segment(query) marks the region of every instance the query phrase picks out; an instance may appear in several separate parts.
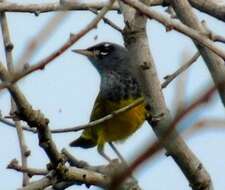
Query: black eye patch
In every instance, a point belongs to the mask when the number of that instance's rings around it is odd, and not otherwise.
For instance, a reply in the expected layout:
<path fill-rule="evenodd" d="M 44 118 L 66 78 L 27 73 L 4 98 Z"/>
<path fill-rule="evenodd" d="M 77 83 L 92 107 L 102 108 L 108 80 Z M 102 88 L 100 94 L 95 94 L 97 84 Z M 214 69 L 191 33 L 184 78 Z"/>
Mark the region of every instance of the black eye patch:
<path fill-rule="evenodd" d="M 104 43 L 102 44 L 97 45 L 99 46 L 94 46 L 88 49 L 88 50 L 93 51 L 95 51 L 99 53 L 99 55 L 103 55 L 102 56 L 109 54 L 112 50 L 113 51 L 114 48 L 113 45 L 112 45 L 108 43 Z"/>

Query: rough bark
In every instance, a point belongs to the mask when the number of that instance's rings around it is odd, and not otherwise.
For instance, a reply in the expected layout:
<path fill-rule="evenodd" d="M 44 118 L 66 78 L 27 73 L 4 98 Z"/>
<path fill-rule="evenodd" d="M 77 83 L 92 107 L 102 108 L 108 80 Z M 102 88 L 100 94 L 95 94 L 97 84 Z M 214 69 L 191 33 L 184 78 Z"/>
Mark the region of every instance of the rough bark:
<path fill-rule="evenodd" d="M 139 75 L 141 84 L 142 84 L 148 106 L 152 115 L 153 120 L 149 118 L 149 122 L 159 139 L 163 138 L 172 120 L 170 114 L 169 110 L 167 108 L 164 97 L 162 93 L 160 82 L 156 71 L 155 64 L 150 51 L 146 31 L 146 19 L 138 12 L 124 4 L 120 1 L 121 6 L 125 21 L 126 25 L 124 36 L 125 43 L 132 57 L 131 59 Z M 164 145 L 169 155 L 171 155 L 189 181 L 190 185 L 196 190 L 207 189 L 208 185 L 211 181 L 209 176 L 207 172 L 201 163 L 195 155 L 191 151 L 187 146 L 182 138 L 174 131 L 170 137 L 170 140 L 165 143 Z M 157 120 L 153 118 L 158 118 Z"/>

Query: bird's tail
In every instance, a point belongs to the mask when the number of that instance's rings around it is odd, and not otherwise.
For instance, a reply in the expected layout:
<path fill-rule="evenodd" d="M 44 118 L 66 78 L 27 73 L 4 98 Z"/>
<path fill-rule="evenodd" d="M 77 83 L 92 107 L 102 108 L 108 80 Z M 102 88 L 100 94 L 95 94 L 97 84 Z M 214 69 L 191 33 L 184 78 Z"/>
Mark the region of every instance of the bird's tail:
<path fill-rule="evenodd" d="M 93 140 L 85 138 L 86 137 L 80 136 L 79 138 L 71 142 L 70 145 L 72 147 L 77 147 L 86 148 L 90 148 L 96 146 L 96 144 Z"/>

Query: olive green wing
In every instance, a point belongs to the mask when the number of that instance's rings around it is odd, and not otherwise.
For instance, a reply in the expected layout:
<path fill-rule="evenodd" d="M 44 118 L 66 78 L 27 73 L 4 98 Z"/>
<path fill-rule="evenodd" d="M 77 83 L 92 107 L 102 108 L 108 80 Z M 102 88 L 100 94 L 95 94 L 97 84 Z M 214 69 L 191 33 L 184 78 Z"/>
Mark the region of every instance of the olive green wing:
<path fill-rule="evenodd" d="M 95 101 L 91 115 L 90 120 L 91 121 L 93 121 L 101 118 L 107 115 L 108 114 L 106 108 L 107 105 L 105 103 L 107 102 L 105 101 L 98 95 Z"/>

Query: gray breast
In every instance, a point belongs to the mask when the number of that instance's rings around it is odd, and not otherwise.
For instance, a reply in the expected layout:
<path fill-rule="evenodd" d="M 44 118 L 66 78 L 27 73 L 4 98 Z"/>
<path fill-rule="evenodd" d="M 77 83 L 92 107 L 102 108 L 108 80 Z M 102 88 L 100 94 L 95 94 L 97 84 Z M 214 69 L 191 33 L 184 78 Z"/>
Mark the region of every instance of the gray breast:
<path fill-rule="evenodd" d="M 112 72 L 112 71 L 103 75 L 102 78 L 100 90 L 100 96 L 108 100 L 114 101 L 118 101 L 130 98 L 137 98 L 141 96 L 141 90 L 139 85 L 135 77 L 133 77 L 130 73 L 126 73 Z"/>

